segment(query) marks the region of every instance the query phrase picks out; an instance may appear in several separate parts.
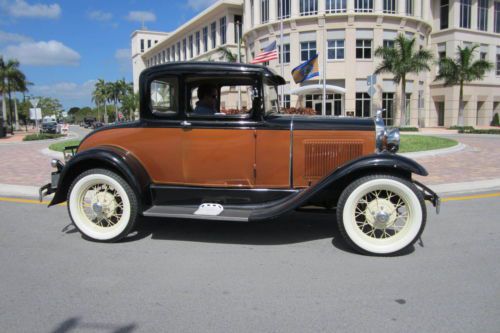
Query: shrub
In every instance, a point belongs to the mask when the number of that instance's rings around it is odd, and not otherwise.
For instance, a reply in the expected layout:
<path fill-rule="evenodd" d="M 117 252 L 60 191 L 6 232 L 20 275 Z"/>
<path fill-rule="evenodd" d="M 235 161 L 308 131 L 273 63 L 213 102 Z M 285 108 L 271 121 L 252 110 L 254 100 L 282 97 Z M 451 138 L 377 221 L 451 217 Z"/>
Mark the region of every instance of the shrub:
<path fill-rule="evenodd" d="M 28 135 L 23 138 L 23 141 L 31 141 L 40 140 L 53 139 L 65 136 L 66 135 L 60 134 L 54 134 L 44 133 L 40 133 L 38 134 L 32 134 Z"/>
<path fill-rule="evenodd" d="M 500 135 L 500 129 L 474 129 L 470 130 L 466 129 L 464 130 L 459 130 L 458 133 L 467 134 L 495 134 Z"/>
<path fill-rule="evenodd" d="M 500 126 L 500 120 L 499 113 L 495 113 L 495 114 L 490 124 L 492 126 Z"/>
<path fill-rule="evenodd" d="M 461 133 L 469 133 L 469 132 L 474 130 L 474 127 L 470 126 L 453 126 L 447 129 L 453 130 L 457 130 Z"/>
<path fill-rule="evenodd" d="M 401 127 L 399 128 L 400 132 L 419 132 L 419 129 L 415 127 Z"/>

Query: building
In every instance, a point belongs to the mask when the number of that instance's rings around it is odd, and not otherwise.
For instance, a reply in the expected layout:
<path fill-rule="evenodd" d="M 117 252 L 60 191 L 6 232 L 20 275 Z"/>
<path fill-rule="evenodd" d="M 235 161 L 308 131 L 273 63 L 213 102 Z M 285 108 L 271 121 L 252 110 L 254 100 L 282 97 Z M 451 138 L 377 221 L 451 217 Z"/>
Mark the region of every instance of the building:
<path fill-rule="evenodd" d="M 278 60 L 273 60 L 267 65 L 283 75 L 288 84 L 283 88 L 285 107 L 303 106 L 315 109 L 318 114 L 329 115 L 370 117 L 378 108 L 386 109 L 384 116 L 389 124 L 398 123 L 401 88 L 393 83 L 391 74 L 378 75 L 372 99 L 368 93 L 367 76 L 372 74 L 382 59 L 374 57 L 374 50 L 380 46 L 391 46 L 396 35 L 401 33 L 416 39 L 417 47 L 430 49 L 437 59 L 444 56 L 454 57 L 458 46 L 479 44 L 477 56 L 494 63 L 494 68 L 482 81 L 465 84 L 464 91 L 466 125 L 488 125 L 495 113 L 500 113 L 500 0 L 249 0 L 220 0 L 172 33 L 137 31 L 132 35 L 132 56 L 134 60 L 134 86 L 137 87 L 137 78 L 143 68 L 171 61 L 208 60 L 225 60 L 217 47 L 224 46 L 233 52 L 237 51 L 236 32 L 242 31 L 244 60 L 251 60 L 272 41 L 277 40 L 283 49 L 283 67 Z M 459 87 L 445 87 L 434 79 L 439 68 L 433 63 L 431 71 L 407 77 L 407 126 L 451 126 L 457 124 Z M 291 76 L 292 69 L 316 53 L 319 54 L 321 72 L 326 68 L 327 100 L 322 111 L 322 89 L 318 86 L 323 76 L 295 85 Z M 139 39 L 152 39 L 158 35 L 158 43 L 141 51 Z M 236 23 L 243 21 L 242 29 L 238 29 Z"/>

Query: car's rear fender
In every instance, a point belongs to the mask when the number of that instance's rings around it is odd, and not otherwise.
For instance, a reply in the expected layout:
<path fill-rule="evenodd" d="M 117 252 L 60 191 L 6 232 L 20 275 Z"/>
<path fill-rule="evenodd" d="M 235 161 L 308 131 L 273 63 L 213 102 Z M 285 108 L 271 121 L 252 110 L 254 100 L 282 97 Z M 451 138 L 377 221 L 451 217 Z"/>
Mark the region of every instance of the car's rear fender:
<path fill-rule="evenodd" d="M 319 180 L 317 183 L 311 186 L 289 200 L 277 206 L 252 214 L 250 219 L 255 221 L 275 218 L 283 214 L 298 208 L 309 203 L 315 203 L 326 200 L 334 200 L 329 205 L 336 204 L 336 198 L 345 187 L 354 180 L 367 174 L 384 173 L 395 175 L 411 180 L 412 174 L 427 176 L 428 174 L 424 167 L 412 160 L 402 156 L 389 153 L 380 153 L 361 157 L 341 166 L 328 175 Z"/>
<path fill-rule="evenodd" d="M 151 182 L 149 175 L 139 161 L 132 155 L 120 148 L 112 146 L 101 146 L 78 153 L 65 165 L 60 174 L 57 189 L 49 207 L 65 201 L 70 187 L 75 178 L 86 170 L 97 168 L 104 168 L 115 172 L 124 178 L 136 192 L 141 200 L 141 204 L 146 206 L 150 204 L 151 200 L 148 189 Z"/>

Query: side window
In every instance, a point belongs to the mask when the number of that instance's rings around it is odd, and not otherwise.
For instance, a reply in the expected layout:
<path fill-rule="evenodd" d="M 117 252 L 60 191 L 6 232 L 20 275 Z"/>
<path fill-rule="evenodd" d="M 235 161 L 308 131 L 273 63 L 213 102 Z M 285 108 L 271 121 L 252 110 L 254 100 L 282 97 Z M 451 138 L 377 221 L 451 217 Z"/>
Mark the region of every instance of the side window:
<path fill-rule="evenodd" d="M 190 116 L 210 116 L 214 117 L 227 116 L 241 116 L 250 115 L 252 104 L 252 100 L 254 95 L 257 90 L 253 85 L 211 85 L 201 84 L 191 88 L 190 109 Z"/>
<path fill-rule="evenodd" d="M 178 95 L 177 78 L 163 78 L 152 81 L 150 86 L 151 98 L 151 105 L 153 114 L 158 115 L 174 115 L 178 113 Z"/>

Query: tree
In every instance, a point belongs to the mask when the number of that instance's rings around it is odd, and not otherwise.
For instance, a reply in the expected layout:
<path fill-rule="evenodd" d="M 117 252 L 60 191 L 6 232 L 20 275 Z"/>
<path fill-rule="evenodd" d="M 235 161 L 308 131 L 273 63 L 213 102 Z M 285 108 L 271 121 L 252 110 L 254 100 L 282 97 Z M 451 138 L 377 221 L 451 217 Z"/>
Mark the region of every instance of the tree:
<path fill-rule="evenodd" d="M 128 116 L 129 119 L 132 120 L 134 119 L 134 113 L 138 110 L 139 106 L 139 94 L 137 93 L 129 93 L 124 96 L 123 97 L 121 102 L 122 104 L 122 108 Z"/>
<path fill-rule="evenodd" d="M 14 124 L 11 93 L 17 87 L 20 89 L 26 89 L 25 85 L 26 83 L 26 78 L 24 74 L 19 68 L 19 62 L 15 59 L 10 59 L 6 62 L 2 60 L 0 63 L 0 82 L 2 82 L 2 91 L 7 93 L 9 100 L 10 120 L 11 130 L 13 130 Z M 3 94 L 4 99 L 6 94 Z"/>
<path fill-rule="evenodd" d="M 7 92 L 5 81 L 4 73 L 5 63 L 2 56 L 0 54 L 0 90 L 2 94 L 2 119 L 6 121 L 7 116 L 6 111 L 6 90 Z"/>
<path fill-rule="evenodd" d="M 464 126 L 464 113 L 463 90 L 464 83 L 483 79 L 486 72 L 493 68 L 493 64 L 485 60 L 478 59 L 474 61 L 474 54 L 479 45 L 475 45 L 471 47 L 467 46 L 463 48 L 458 45 L 456 57 L 455 59 L 445 57 L 439 60 L 439 72 L 435 80 L 435 81 L 444 80 L 444 85 L 449 86 L 460 85 L 459 99 L 458 126 Z"/>
<path fill-rule="evenodd" d="M 394 41 L 394 47 L 378 47 L 375 51 L 375 56 L 380 57 L 384 60 L 382 62 L 375 71 L 375 74 L 384 73 L 391 73 L 394 75 L 393 80 L 396 84 L 401 84 L 401 104 L 400 108 L 401 112 L 400 121 L 400 126 L 406 125 L 406 117 L 405 113 L 406 107 L 406 75 L 413 73 L 417 74 L 423 71 L 430 71 L 429 63 L 433 58 L 432 53 L 428 50 L 423 49 L 416 51 L 414 50 L 415 38 L 410 39 L 406 38 L 403 34 L 399 34 Z"/>
<path fill-rule="evenodd" d="M 220 46 L 217 50 L 218 51 L 221 53 L 222 53 L 223 58 L 224 58 L 229 62 L 234 63 L 238 61 L 238 59 L 237 54 L 232 53 L 228 48 L 224 46 Z"/>
<path fill-rule="evenodd" d="M 104 105 L 104 121 L 107 122 L 107 107 L 106 109 L 107 104 L 106 104 L 109 98 L 109 93 L 108 84 L 102 79 L 98 79 L 98 82 L 96 82 L 94 90 L 92 94 L 92 99 L 96 104 L 98 111 L 100 105 Z M 97 117 L 99 120 L 99 111 Z"/>
<path fill-rule="evenodd" d="M 61 117 L 61 114 L 63 110 L 63 106 L 57 98 L 45 97 L 37 97 L 39 100 L 38 107 L 42 109 L 42 116 L 51 116 L 53 115 L 57 117 L 57 118 Z"/>

